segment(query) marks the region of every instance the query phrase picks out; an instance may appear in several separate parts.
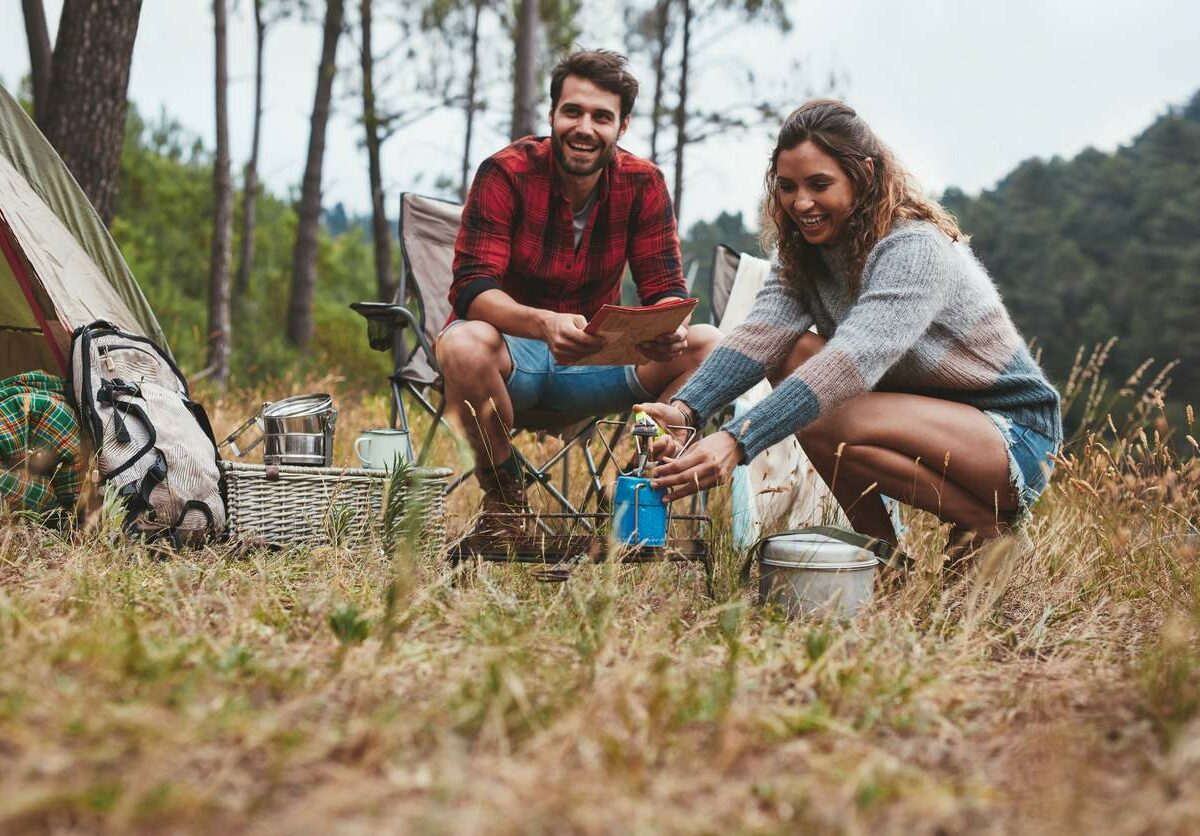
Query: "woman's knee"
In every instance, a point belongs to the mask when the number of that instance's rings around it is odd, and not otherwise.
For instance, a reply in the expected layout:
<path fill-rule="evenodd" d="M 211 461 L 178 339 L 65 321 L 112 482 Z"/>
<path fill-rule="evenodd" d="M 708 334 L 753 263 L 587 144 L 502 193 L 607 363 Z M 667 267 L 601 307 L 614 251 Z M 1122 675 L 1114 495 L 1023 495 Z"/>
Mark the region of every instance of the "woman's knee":
<path fill-rule="evenodd" d="M 694 366 L 698 367 L 708 355 L 719 343 L 723 336 L 717 328 L 708 324 L 690 325 L 687 334 L 688 345 L 687 354 L 694 362 Z"/>
<path fill-rule="evenodd" d="M 824 338 L 812 331 L 806 331 L 795 342 L 783 362 L 773 370 L 768 373 L 767 378 L 771 385 L 775 386 L 823 348 L 826 342 Z"/>
<path fill-rule="evenodd" d="M 833 423 L 823 417 L 818 419 L 796 433 L 796 437 L 808 457 L 819 466 L 822 462 L 832 459 L 838 452 L 838 448 L 848 442 L 842 435 L 835 433 Z"/>

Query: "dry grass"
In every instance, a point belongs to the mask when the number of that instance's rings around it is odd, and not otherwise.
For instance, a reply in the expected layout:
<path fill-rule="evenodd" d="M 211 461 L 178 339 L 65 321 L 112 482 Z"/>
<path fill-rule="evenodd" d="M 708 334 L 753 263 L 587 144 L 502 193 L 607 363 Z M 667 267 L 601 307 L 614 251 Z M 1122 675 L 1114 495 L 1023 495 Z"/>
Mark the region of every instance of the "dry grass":
<path fill-rule="evenodd" d="M 214 550 L 159 560 L 136 546 L 111 544 L 104 530 L 66 537 L 11 521 L 0 528 L 0 829 L 7 831 L 101 831 L 746 832 L 817 831 L 1183 832 L 1200 827 L 1200 607 L 1196 533 L 1200 458 L 1174 453 L 1149 404 L 1149 436 L 1127 426 L 1076 439 L 1030 527 L 1031 554 L 1001 541 L 963 577 L 946 577 L 931 568 L 883 584 L 870 611 L 851 624 L 790 622 L 757 607 L 736 582 L 738 554 L 719 544 L 715 602 L 705 597 L 699 571 L 685 567 L 588 567 L 561 585 L 541 584 L 520 567 L 481 567 L 471 583 L 453 588 L 445 567 L 371 549 L 235 554 Z M 349 461 L 354 430 L 385 423 L 386 400 L 340 392 L 339 460 Z M 914 518 L 910 550 L 928 564 L 937 561 L 944 532 Z M 214 404 L 217 429 L 231 429 L 261 397 L 237 392 Z M 464 518 L 474 489 L 455 496 L 451 513 Z M 329 380 L 296 384 L 297 390 L 339 389 Z"/>

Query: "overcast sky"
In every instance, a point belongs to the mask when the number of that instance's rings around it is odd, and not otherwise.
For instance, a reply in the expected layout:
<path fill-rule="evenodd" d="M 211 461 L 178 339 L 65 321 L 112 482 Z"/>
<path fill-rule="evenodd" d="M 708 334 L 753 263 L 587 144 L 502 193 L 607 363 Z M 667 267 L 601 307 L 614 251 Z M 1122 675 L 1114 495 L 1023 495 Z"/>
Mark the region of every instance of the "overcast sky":
<path fill-rule="evenodd" d="M 743 79 L 749 70 L 772 90 L 800 101 L 833 72 L 841 78 L 839 89 L 932 192 L 953 184 L 971 192 L 989 187 L 1026 157 L 1073 156 L 1089 145 L 1108 151 L 1128 142 L 1169 105 L 1184 103 L 1200 86 L 1200 3 L 1193 0 L 1141 0 L 1135 3 L 1098 0 L 845 0 L 839 3 L 792 0 L 793 31 L 783 36 L 764 27 L 742 27 L 728 37 L 729 21 L 703 21 L 696 40 L 704 46 L 691 90 L 715 106 L 747 97 Z M 211 5 L 207 0 L 144 0 L 129 93 L 144 113 L 153 118 L 162 109 L 211 144 L 213 116 Z M 319 25 L 288 21 L 272 30 L 268 40 L 262 175 L 280 195 L 297 186 L 302 175 L 321 34 Z M 767 130 L 715 138 L 687 153 L 683 226 L 726 209 L 754 214 L 760 194 L 762 169 L 771 146 Z M 463 133 L 461 115 L 445 114 L 406 129 L 385 146 L 384 168 L 390 215 L 396 213 L 396 194 L 407 189 L 429 191 L 440 174 L 457 180 Z M 366 211 L 369 200 L 355 101 L 347 96 L 357 57 L 349 38 L 343 40 L 338 63 L 346 71 L 337 112 L 330 125 L 325 172 L 325 204 L 344 202 L 351 211 Z M 231 131 L 236 169 L 249 153 L 254 32 L 246 0 L 241 1 L 230 27 Z M 29 70 L 20 0 L 0 0 L 0 81 L 11 90 Z M 488 116 L 473 150 L 473 165 L 503 144 L 507 107 L 497 86 L 495 115 Z M 624 49 L 613 19 L 594 3 L 579 43 Z M 634 153 L 648 153 L 648 130 L 635 121 L 623 144 Z M 62 2 L 45 0 L 53 32 Z M 638 66 L 646 102 L 650 94 L 650 74 Z M 500 59 L 489 68 L 498 78 L 509 62 Z M 788 72 L 797 60 L 803 70 Z"/>

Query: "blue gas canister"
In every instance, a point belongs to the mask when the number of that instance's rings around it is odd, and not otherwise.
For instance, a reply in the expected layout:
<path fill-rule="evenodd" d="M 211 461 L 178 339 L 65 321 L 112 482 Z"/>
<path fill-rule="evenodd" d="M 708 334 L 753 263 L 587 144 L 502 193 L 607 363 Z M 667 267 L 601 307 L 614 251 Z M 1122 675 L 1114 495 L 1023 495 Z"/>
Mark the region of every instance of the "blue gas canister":
<path fill-rule="evenodd" d="M 665 490 L 652 488 L 648 477 L 622 475 L 617 478 L 614 500 L 613 519 L 614 535 L 618 541 L 630 545 L 662 547 L 666 545 L 667 533 L 667 507 Z"/>

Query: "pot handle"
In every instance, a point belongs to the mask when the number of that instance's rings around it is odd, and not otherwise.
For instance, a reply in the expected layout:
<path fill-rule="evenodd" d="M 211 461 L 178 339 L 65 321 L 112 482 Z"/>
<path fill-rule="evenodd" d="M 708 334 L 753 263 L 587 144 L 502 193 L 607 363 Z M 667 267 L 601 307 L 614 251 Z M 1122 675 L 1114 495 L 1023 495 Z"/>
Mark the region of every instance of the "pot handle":
<path fill-rule="evenodd" d="M 912 567 L 914 563 L 911 557 L 886 542 L 835 526 L 822 526 L 805 527 L 778 532 L 763 536 L 751 546 L 739 571 L 739 580 L 743 586 L 749 582 L 753 561 L 760 555 L 764 541 L 771 537 L 783 534 L 820 534 L 842 542 L 859 547 L 872 553 L 878 565 L 888 569 L 907 569 Z"/>
<path fill-rule="evenodd" d="M 265 405 L 244 422 L 220 443 L 219 448 L 229 447 L 235 456 L 242 458 L 264 440 L 265 434 L 262 419 L 263 412 Z M 248 445 L 242 446 L 238 443 L 243 435 L 249 430 L 253 425 L 258 431 L 257 437 L 253 438 Z"/>
<path fill-rule="evenodd" d="M 361 436 L 354 441 L 354 450 L 361 463 L 365 466 L 366 463 L 369 457 L 362 452 L 362 445 L 366 444 L 369 448 L 370 439 L 371 440 L 369 436 Z"/>

